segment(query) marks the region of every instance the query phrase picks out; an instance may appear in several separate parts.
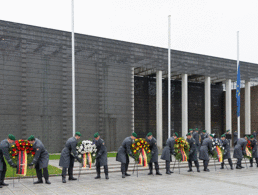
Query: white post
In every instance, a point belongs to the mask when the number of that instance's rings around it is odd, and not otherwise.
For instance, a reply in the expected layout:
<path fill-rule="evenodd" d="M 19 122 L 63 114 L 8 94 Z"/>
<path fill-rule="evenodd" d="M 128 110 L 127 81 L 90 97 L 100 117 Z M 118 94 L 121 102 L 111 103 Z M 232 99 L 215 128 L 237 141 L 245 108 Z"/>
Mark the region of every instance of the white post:
<path fill-rule="evenodd" d="M 210 94 L 211 96 L 210 81 L 210 77 L 205 76 L 205 129 L 210 135 L 211 131 L 211 98 Z"/>
<path fill-rule="evenodd" d="M 232 101 L 231 92 L 232 94 L 231 89 L 231 79 L 227 79 L 226 82 L 226 130 L 230 129 L 230 134 L 232 134 L 232 103 L 231 99 Z"/>
<path fill-rule="evenodd" d="M 239 31 L 237 31 L 237 70 L 238 72 L 239 60 Z M 238 135 L 238 139 L 240 139 L 240 114 L 237 118 L 237 125 Z M 241 89 L 241 79 L 240 81 L 240 91 Z M 241 97 L 241 92 L 240 95 Z"/>
<path fill-rule="evenodd" d="M 247 134 L 251 134 L 251 94 L 250 85 L 250 81 L 245 81 L 245 133 Z"/>
<path fill-rule="evenodd" d="M 73 137 L 75 134 L 76 129 L 75 112 L 75 62 L 74 49 L 75 51 L 74 46 L 74 0 L 72 0 L 72 16 L 71 20 L 72 36 L 72 103 L 73 125 Z"/>
<path fill-rule="evenodd" d="M 186 135 L 188 131 L 188 75 L 186 74 L 182 74 L 182 137 L 186 137 Z"/>
<path fill-rule="evenodd" d="M 156 129 L 157 141 L 157 145 L 159 150 L 162 150 L 162 117 L 162 71 L 157 71 L 156 74 Z"/>
<path fill-rule="evenodd" d="M 171 45 L 169 44 L 171 44 L 170 35 L 171 26 L 171 22 L 170 21 L 171 17 L 169 14 L 168 19 L 168 138 L 171 137 L 171 69 L 170 71 L 171 65 L 171 53 L 170 49 Z"/>
<path fill-rule="evenodd" d="M 131 72 L 131 89 L 132 89 L 131 94 L 131 98 L 132 108 L 131 110 L 132 114 L 131 112 L 132 116 L 132 132 L 134 132 L 134 67 L 132 67 L 131 70 L 132 74 Z"/>

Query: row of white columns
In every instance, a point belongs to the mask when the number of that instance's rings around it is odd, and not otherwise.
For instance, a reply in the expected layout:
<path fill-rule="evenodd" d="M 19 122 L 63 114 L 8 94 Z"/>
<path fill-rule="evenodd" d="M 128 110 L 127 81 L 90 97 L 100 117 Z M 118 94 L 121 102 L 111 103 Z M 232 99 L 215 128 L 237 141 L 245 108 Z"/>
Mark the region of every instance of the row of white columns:
<path fill-rule="evenodd" d="M 162 147 L 162 108 L 162 71 L 157 71 L 156 76 L 156 124 L 157 140 L 158 148 L 161 149 Z M 188 74 L 182 74 L 182 131 L 182 135 L 184 138 L 188 131 Z M 205 77 L 205 128 L 207 133 L 211 133 L 211 82 L 210 77 Z M 251 134 L 251 115 L 250 111 L 251 105 L 250 86 L 250 82 L 246 80 L 245 87 L 245 134 Z M 232 132 L 232 110 L 231 83 L 231 79 L 227 79 L 226 82 L 226 129 L 228 129 Z"/>

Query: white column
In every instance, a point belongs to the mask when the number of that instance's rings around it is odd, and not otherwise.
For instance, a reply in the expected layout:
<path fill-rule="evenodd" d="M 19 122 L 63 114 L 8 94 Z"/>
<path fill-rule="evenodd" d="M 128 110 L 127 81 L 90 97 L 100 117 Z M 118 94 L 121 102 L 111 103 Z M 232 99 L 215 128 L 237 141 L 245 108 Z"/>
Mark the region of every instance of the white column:
<path fill-rule="evenodd" d="M 205 77 L 205 129 L 210 135 L 211 131 L 211 96 L 210 81 L 210 77 Z"/>
<path fill-rule="evenodd" d="M 232 134 L 232 109 L 231 88 L 231 79 L 227 79 L 226 82 L 226 130 L 230 129 L 230 134 Z"/>
<path fill-rule="evenodd" d="M 188 131 L 188 75 L 186 74 L 182 74 L 182 137 L 186 137 L 186 135 Z"/>
<path fill-rule="evenodd" d="M 131 102 L 132 106 L 131 111 L 132 116 L 131 127 L 132 132 L 134 132 L 134 67 L 132 67 L 131 70 Z"/>
<path fill-rule="evenodd" d="M 156 74 L 156 127 L 157 145 L 159 150 L 162 150 L 162 142 L 163 144 L 162 137 L 163 137 L 162 134 L 162 71 L 157 71 Z"/>
<path fill-rule="evenodd" d="M 250 85 L 250 81 L 245 81 L 245 133 L 247 134 L 251 134 L 251 96 Z"/>

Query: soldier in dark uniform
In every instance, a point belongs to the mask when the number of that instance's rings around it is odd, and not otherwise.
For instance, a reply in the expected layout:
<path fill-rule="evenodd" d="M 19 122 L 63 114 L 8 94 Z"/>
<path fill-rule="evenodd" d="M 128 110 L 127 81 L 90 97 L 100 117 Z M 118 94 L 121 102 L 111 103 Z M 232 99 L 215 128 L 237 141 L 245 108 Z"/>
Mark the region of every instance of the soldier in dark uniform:
<path fill-rule="evenodd" d="M 200 172 L 199 167 L 199 165 L 197 157 L 197 147 L 195 141 L 194 137 L 193 139 L 191 133 L 187 133 L 189 134 L 186 134 L 187 138 L 186 140 L 189 144 L 190 148 L 189 155 L 188 164 L 189 168 L 188 172 L 192 172 L 192 161 L 194 161 L 194 163 L 197 169 L 197 172 Z"/>
<path fill-rule="evenodd" d="M 162 152 L 161 159 L 166 161 L 166 174 L 171 175 L 171 173 L 173 173 L 170 169 L 170 162 L 172 162 L 172 158 L 171 155 L 175 155 L 174 146 L 175 142 L 175 138 L 176 140 L 178 136 L 178 133 L 174 133 L 173 137 L 168 138 L 166 144 L 166 145 L 163 150 Z"/>
<path fill-rule="evenodd" d="M 229 164 L 231 168 L 231 170 L 233 170 L 233 166 L 231 157 L 230 152 L 230 144 L 228 140 L 227 138 L 226 140 L 226 136 L 224 133 L 221 137 L 222 146 L 224 147 L 223 162 L 221 164 L 221 168 L 219 169 L 224 169 L 224 160 L 227 159 L 228 159 Z"/>
<path fill-rule="evenodd" d="M 96 155 L 96 165 L 97 177 L 94 178 L 97 179 L 101 178 L 100 173 L 100 167 L 103 166 L 104 166 L 105 178 L 108 179 L 109 179 L 108 173 L 107 156 L 107 148 L 106 148 L 104 140 L 100 138 L 99 134 L 98 132 L 94 134 L 95 141 L 94 142 L 96 146 L 97 150 Z"/>
<path fill-rule="evenodd" d="M 252 134 L 256 140 L 257 134 L 255 130 Z"/>
<path fill-rule="evenodd" d="M 201 144 L 199 145 L 202 145 L 202 142 L 205 140 L 203 139 L 209 138 L 208 132 L 207 134 L 205 129 L 204 131 L 203 129 L 201 136 Z"/>
<path fill-rule="evenodd" d="M 238 134 L 236 130 L 235 130 L 233 134 L 234 138 L 234 147 L 237 143 L 238 137 Z"/>
<path fill-rule="evenodd" d="M 212 153 L 213 153 L 212 148 L 212 140 L 214 137 L 214 135 L 210 134 L 209 138 L 205 138 L 202 143 L 200 150 L 199 159 L 202 160 L 203 160 L 204 167 L 204 171 L 210 172 L 209 171 L 208 167 L 209 159 L 209 152 Z"/>
<path fill-rule="evenodd" d="M 47 151 L 44 147 L 44 146 L 40 140 L 31 135 L 28 139 L 28 142 L 33 145 L 32 148 L 34 149 L 35 153 L 33 160 L 28 166 L 32 166 L 35 165 L 38 181 L 34 182 L 34 184 L 38 184 L 43 183 L 42 178 L 42 168 L 43 170 L 43 175 L 45 179 L 45 183 L 47 184 L 51 184 L 50 180 L 49 182 L 48 165 L 49 159 L 49 155 Z"/>
<path fill-rule="evenodd" d="M 67 167 L 68 169 L 69 180 L 77 180 L 77 179 L 73 177 L 73 170 L 75 157 L 81 164 L 82 160 L 78 158 L 77 152 L 76 150 L 77 142 L 80 138 L 81 136 L 80 132 L 76 132 L 74 137 L 69 138 L 66 143 L 61 153 L 60 161 L 59 162 L 59 167 L 60 165 L 63 169 L 62 170 L 62 182 L 65 183 L 66 183 L 66 177 Z"/>
<path fill-rule="evenodd" d="M 196 127 L 195 132 L 194 131 L 192 136 L 195 141 L 197 150 L 197 152 L 199 152 L 200 146 L 199 138 L 198 127 L 197 129 Z"/>
<path fill-rule="evenodd" d="M 122 146 L 119 147 L 118 152 L 116 157 L 116 161 L 117 161 L 121 162 L 121 166 L 122 178 L 125 178 L 125 176 L 129 176 L 131 175 L 127 173 L 129 163 L 129 159 L 128 155 L 135 159 L 131 151 L 131 146 L 133 142 L 133 140 L 137 138 L 137 135 L 134 131 L 131 136 L 124 139 L 123 143 L 122 141 Z"/>
<path fill-rule="evenodd" d="M 9 154 L 9 149 L 11 145 L 15 140 L 15 136 L 14 136 L 11 134 L 9 134 L 7 139 L 1 141 L 0 146 L 0 188 L 2 188 L 2 186 L 8 186 L 9 184 L 4 183 L 5 176 L 6 172 L 6 164 L 4 158 L 5 156 L 6 161 L 14 168 L 18 167 L 16 166 L 18 165 L 14 164 Z"/>
<path fill-rule="evenodd" d="M 250 160 L 250 167 L 253 167 L 253 159 L 257 160 L 256 161 L 256 162 L 258 168 L 258 158 L 257 151 L 258 153 L 257 148 L 257 141 L 254 136 L 255 135 L 251 135 L 250 138 L 252 150 L 252 158 Z"/>
<path fill-rule="evenodd" d="M 148 175 L 152 175 L 153 173 L 153 165 L 152 163 L 156 164 L 155 165 L 156 175 L 163 175 L 159 172 L 158 155 L 158 150 L 157 145 L 156 141 L 157 142 L 155 138 L 153 137 L 151 132 L 150 132 L 147 134 L 146 141 L 149 143 L 152 156 L 151 160 L 150 158 L 149 168 L 150 171 Z"/>
<path fill-rule="evenodd" d="M 245 155 L 246 154 L 245 150 L 246 151 L 247 140 L 247 136 L 245 134 L 245 138 L 242 138 L 238 139 L 237 144 L 236 144 L 234 149 L 234 153 L 233 157 L 236 158 L 237 158 L 237 164 L 236 169 L 240 169 L 245 167 L 241 166 L 241 162 L 244 154 Z"/>
<path fill-rule="evenodd" d="M 193 135 L 193 129 L 189 129 L 190 134 Z"/>

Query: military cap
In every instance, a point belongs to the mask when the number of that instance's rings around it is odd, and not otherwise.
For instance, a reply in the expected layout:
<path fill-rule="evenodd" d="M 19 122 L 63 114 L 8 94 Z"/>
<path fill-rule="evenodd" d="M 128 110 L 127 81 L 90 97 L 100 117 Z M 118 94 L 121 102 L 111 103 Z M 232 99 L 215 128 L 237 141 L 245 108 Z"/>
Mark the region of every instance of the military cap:
<path fill-rule="evenodd" d="M 210 136 L 214 138 L 214 134 L 210 134 Z"/>
<path fill-rule="evenodd" d="M 137 134 L 134 132 L 133 131 L 132 136 L 135 136 L 133 137 L 137 138 Z"/>
<path fill-rule="evenodd" d="M 194 129 L 197 131 L 198 131 L 198 128 Z"/>
<path fill-rule="evenodd" d="M 8 138 L 14 141 L 15 140 L 16 140 L 14 135 L 10 134 L 9 133 Z"/>
<path fill-rule="evenodd" d="M 77 132 L 74 134 L 81 137 L 81 133 L 79 132 Z"/>
<path fill-rule="evenodd" d="M 99 134 L 97 131 L 94 135 L 94 138 L 96 138 L 100 135 Z"/>
<path fill-rule="evenodd" d="M 187 133 L 186 136 L 192 135 L 191 134 L 191 133 Z"/>
<path fill-rule="evenodd" d="M 189 131 L 193 131 L 193 129 L 189 129 Z"/>
<path fill-rule="evenodd" d="M 206 133 L 206 130 L 202 130 L 202 132 Z"/>
<path fill-rule="evenodd" d="M 226 135 L 224 134 L 222 135 L 220 136 L 222 137 L 226 137 Z"/>
<path fill-rule="evenodd" d="M 147 137 L 151 136 L 152 134 L 150 131 L 147 135 Z"/>
<path fill-rule="evenodd" d="M 173 134 L 178 137 L 178 133 L 176 132 Z"/>
<path fill-rule="evenodd" d="M 28 139 L 28 141 L 32 141 L 35 140 L 35 139 L 34 135 L 31 135 Z"/>
<path fill-rule="evenodd" d="M 251 135 L 250 138 L 254 138 L 254 135 Z"/>
<path fill-rule="evenodd" d="M 226 132 L 229 132 L 231 130 L 226 130 Z"/>

